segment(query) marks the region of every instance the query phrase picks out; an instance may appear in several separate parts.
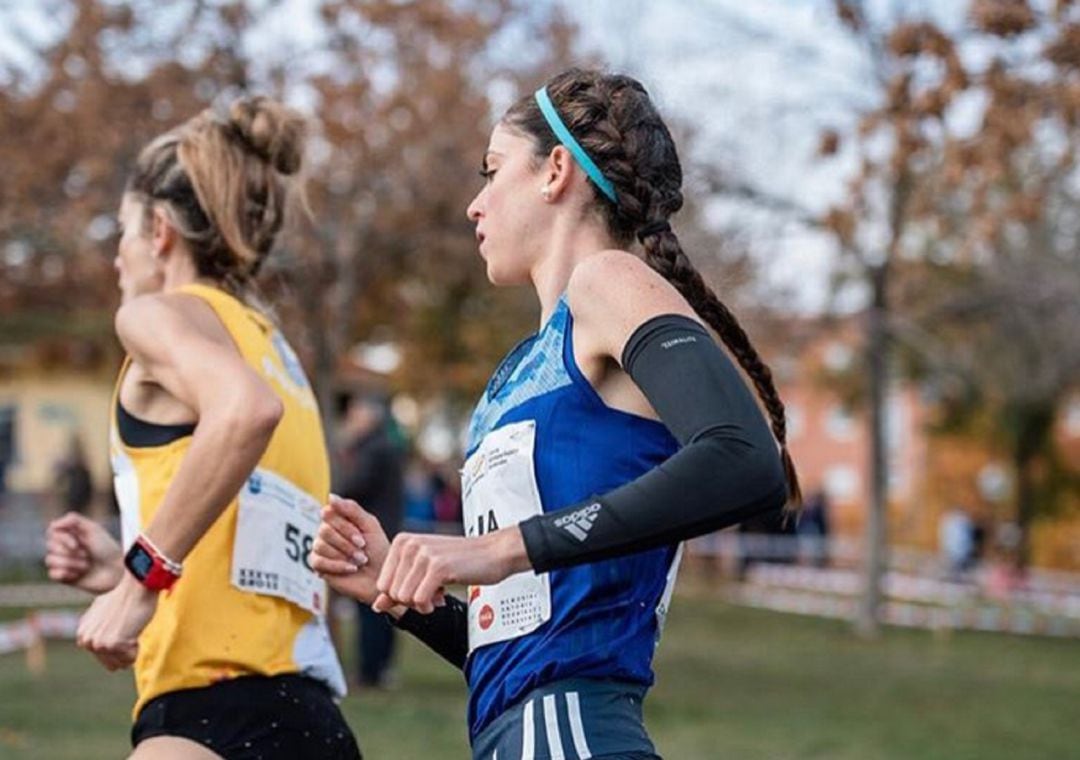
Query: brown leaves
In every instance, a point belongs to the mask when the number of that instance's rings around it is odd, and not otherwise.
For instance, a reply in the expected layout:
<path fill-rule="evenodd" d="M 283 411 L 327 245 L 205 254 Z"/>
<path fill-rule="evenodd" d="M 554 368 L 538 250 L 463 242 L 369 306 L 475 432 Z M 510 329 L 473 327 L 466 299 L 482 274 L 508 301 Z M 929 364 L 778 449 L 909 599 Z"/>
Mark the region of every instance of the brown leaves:
<path fill-rule="evenodd" d="M 854 237 L 857 225 L 856 215 L 852 210 L 833 206 L 826 214 L 822 220 L 823 225 L 828 229 L 846 246 L 850 246 L 854 241 Z"/>
<path fill-rule="evenodd" d="M 865 21 L 860 8 L 854 3 L 847 0 L 834 0 L 834 11 L 842 24 L 854 32 L 859 32 L 865 27 Z"/>
<path fill-rule="evenodd" d="M 954 52 L 954 42 L 933 23 L 923 21 L 904 23 L 898 26 L 886 37 L 886 44 L 891 53 L 898 57 L 911 57 L 921 55 L 929 55 L 942 59 L 948 58 Z"/>
<path fill-rule="evenodd" d="M 1080 69 L 1080 24 L 1073 23 L 1064 25 L 1059 32 L 1058 37 L 1046 46 L 1045 53 L 1046 58 L 1059 67 L 1067 69 Z"/>
<path fill-rule="evenodd" d="M 840 145 L 840 134 L 834 129 L 826 129 L 821 133 L 818 150 L 818 155 L 823 157 L 832 156 L 838 152 Z"/>
<path fill-rule="evenodd" d="M 1035 27 L 1036 20 L 1034 12 L 1026 0 L 973 0 L 970 14 L 972 22 L 977 29 L 986 33 L 1001 37 L 1009 37 L 1018 35 Z"/>

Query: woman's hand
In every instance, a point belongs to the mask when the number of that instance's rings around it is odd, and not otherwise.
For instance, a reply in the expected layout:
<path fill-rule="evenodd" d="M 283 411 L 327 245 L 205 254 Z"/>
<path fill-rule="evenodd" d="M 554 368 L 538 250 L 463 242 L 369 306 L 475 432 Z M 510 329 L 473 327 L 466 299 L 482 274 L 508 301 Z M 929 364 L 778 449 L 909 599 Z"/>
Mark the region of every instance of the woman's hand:
<path fill-rule="evenodd" d="M 120 581 L 112 590 L 98 597 L 80 619 L 76 639 L 77 645 L 91 652 L 110 671 L 128 667 L 134 663 L 138 652 L 138 638 L 156 611 L 157 593 L 147 589 L 130 574 L 125 572 Z"/>
<path fill-rule="evenodd" d="M 51 580 L 70 585 L 85 591 L 96 594 L 108 592 L 118 584 L 123 573 L 121 546 L 101 525 L 77 513 L 70 512 L 49 523 L 46 533 L 46 554 L 44 562 Z"/>
<path fill-rule="evenodd" d="M 377 580 L 378 597 L 372 606 L 377 611 L 387 611 L 394 605 L 403 605 L 429 615 L 440 602 L 447 584 L 492 585 L 516 573 L 531 569 L 519 527 L 515 526 L 474 538 L 402 533 L 394 539 Z"/>
<path fill-rule="evenodd" d="M 375 582 L 389 550 L 389 542 L 381 525 L 375 516 L 364 510 L 354 501 L 331 495 L 328 504 L 323 507 L 320 526 L 310 554 L 309 565 L 324 578 L 332 589 L 370 605 L 374 602 L 378 594 Z"/>

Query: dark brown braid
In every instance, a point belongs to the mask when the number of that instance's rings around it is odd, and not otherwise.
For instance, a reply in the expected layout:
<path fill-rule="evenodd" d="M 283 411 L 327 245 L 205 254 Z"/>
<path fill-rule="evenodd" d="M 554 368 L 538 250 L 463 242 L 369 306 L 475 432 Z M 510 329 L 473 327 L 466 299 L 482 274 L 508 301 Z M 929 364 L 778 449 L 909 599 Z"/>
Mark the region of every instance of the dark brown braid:
<path fill-rule="evenodd" d="M 672 137 L 641 83 L 630 77 L 572 68 L 548 81 L 547 92 L 569 130 L 615 187 L 618 204 L 613 203 L 594 186 L 595 207 L 601 212 L 613 237 L 627 248 L 641 230 L 646 262 L 676 287 L 700 317 L 712 327 L 751 380 L 771 422 L 772 430 L 779 444 L 788 486 L 788 510 L 797 510 L 803 502 L 797 474 L 787 446 L 785 408 L 773 382 L 772 374 L 732 312 L 721 302 L 686 256 L 675 233 L 663 224 L 682 207 L 682 170 Z M 559 144 L 531 95 L 518 101 L 505 115 L 504 124 L 532 136 L 538 143 L 537 157 L 543 160 Z"/>

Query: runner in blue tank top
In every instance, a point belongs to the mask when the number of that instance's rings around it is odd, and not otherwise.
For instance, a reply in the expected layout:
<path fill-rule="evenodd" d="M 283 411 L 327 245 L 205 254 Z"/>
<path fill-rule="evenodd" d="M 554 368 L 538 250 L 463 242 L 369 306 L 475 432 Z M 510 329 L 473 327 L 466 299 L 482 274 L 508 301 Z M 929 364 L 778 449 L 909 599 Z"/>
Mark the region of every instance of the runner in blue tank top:
<path fill-rule="evenodd" d="M 786 450 L 784 411 L 769 374 L 742 329 L 689 262 L 667 220 L 682 206 L 681 169 L 670 134 L 640 83 L 626 76 L 570 69 L 513 106 L 494 129 L 481 171 L 487 183 L 468 208 L 490 281 L 497 286 L 532 283 L 541 304 L 540 330 L 513 350 L 496 370 L 474 412 L 463 473 L 466 537 L 401 534 L 389 546 L 376 520 L 353 502 L 333 498 L 325 510 L 311 561 L 337 589 L 371 604 L 465 671 L 470 690 L 468 731 L 476 758 L 656 757 L 642 722 L 641 701 L 653 679 L 651 662 L 678 565 L 679 542 L 800 501 L 795 471 Z M 752 382 L 771 422 L 772 433 L 739 372 L 702 323 L 710 325 Z M 452 583 L 468 584 L 467 601 L 444 594 Z M 643 246 L 643 259 L 628 251 L 635 239 Z"/>

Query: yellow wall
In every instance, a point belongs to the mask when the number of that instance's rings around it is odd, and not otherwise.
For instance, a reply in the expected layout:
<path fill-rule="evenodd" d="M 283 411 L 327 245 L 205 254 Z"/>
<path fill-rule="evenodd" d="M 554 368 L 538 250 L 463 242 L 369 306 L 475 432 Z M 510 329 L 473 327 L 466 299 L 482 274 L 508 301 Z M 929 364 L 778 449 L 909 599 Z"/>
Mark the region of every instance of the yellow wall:
<path fill-rule="evenodd" d="M 99 375 L 51 374 L 39 377 L 23 377 L 0 380 L 0 406 L 12 404 L 16 407 L 16 457 L 14 465 L 8 470 L 8 488 L 13 491 L 51 491 L 53 487 L 53 469 L 58 459 L 64 455 L 71 432 L 76 429 L 81 436 L 97 491 L 108 491 L 110 475 L 108 457 L 108 408 L 112 391 L 111 383 Z"/>

